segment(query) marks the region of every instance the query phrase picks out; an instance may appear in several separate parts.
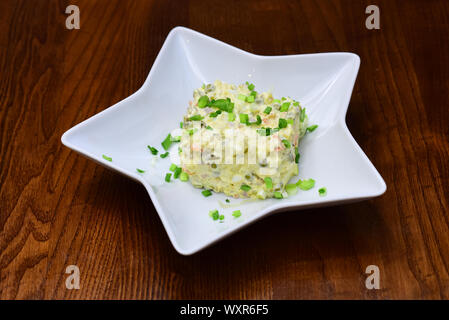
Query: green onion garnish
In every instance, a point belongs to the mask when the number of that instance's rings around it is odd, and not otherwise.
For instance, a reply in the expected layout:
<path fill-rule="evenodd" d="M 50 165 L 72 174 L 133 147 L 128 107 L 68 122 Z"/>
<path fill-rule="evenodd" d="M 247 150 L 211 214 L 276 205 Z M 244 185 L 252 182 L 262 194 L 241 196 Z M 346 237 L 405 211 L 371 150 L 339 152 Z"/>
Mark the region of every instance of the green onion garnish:
<path fill-rule="evenodd" d="M 296 184 L 287 184 L 286 187 L 286 191 L 289 195 L 293 195 L 297 193 L 298 192 Z"/>
<path fill-rule="evenodd" d="M 169 154 L 169 152 L 165 152 L 165 153 L 160 155 L 161 158 L 166 158 Z"/>
<path fill-rule="evenodd" d="M 269 136 L 271 133 L 273 131 L 269 128 L 260 128 L 262 129 L 258 129 L 257 132 L 262 136 Z"/>
<path fill-rule="evenodd" d="M 274 98 L 273 103 L 279 103 L 282 102 L 278 99 L 275 99 Z"/>
<path fill-rule="evenodd" d="M 236 115 L 233 113 L 228 113 L 228 121 L 234 121 L 236 119 Z"/>
<path fill-rule="evenodd" d="M 209 103 L 209 97 L 206 95 L 202 96 L 201 96 L 198 101 L 198 106 L 199 108 L 203 108 L 207 106 Z"/>
<path fill-rule="evenodd" d="M 280 118 L 278 124 L 278 126 L 280 129 L 285 128 L 287 127 L 288 123 L 286 119 Z"/>
<path fill-rule="evenodd" d="M 287 123 L 291 125 L 295 124 L 294 123 L 294 120 L 292 119 L 287 119 Z"/>
<path fill-rule="evenodd" d="M 183 122 L 180 122 L 180 128 L 183 128 Z"/>
<path fill-rule="evenodd" d="M 103 158 L 104 159 L 108 161 L 112 162 L 112 158 L 107 156 L 103 154 L 102 156 Z"/>
<path fill-rule="evenodd" d="M 232 112 L 234 107 L 234 103 L 231 102 L 230 98 L 226 98 L 228 99 L 224 99 L 212 100 L 209 105 L 209 106 L 218 108 L 219 109 L 223 111 L 230 112 Z"/>
<path fill-rule="evenodd" d="M 137 172 L 141 173 L 145 173 L 145 170 L 144 170 L 137 168 L 136 167 Z"/>
<path fill-rule="evenodd" d="M 291 146 L 290 142 L 288 140 L 284 139 L 283 138 L 282 142 L 286 148 L 290 148 Z"/>
<path fill-rule="evenodd" d="M 181 181 L 185 182 L 189 180 L 189 177 L 187 173 L 185 172 L 181 172 L 180 177 L 179 177 Z"/>
<path fill-rule="evenodd" d="M 213 118 L 217 117 L 221 112 L 220 113 L 216 112 L 213 112 L 208 115 L 212 118 Z"/>
<path fill-rule="evenodd" d="M 270 190 L 273 188 L 272 179 L 269 177 L 268 177 L 264 178 L 264 179 L 266 186 L 267 189 Z"/>
<path fill-rule="evenodd" d="M 281 192 L 277 191 L 274 192 L 274 197 L 277 199 L 283 199 L 283 196 Z"/>
<path fill-rule="evenodd" d="M 197 115 L 191 116 L 189 119 L 189 120 L 194 121 L 199 121 L 203 119 L 204 119 L 204 117 L 198 114 Z"/>
<path fill-rule="evenodd" d="M 225 203 L 230 203 L 230 200 L 228 199 L 224 200 L 227 202 Z"/>
<path fill-rule="evenodd" d="M 213 130 L 213 128 L 212 127 L 208 125 L 207 127 L 206 125 L 206 129 L 209 130 Z"/>
<path fill-rule="evenodd" d="M 251 188 L 251 187 L 245 184 L 241 185 L 240 189 L 246 192 L 248 192 Z"/>
<path fill-rule="evenodd" d="M 281 98 L 282 102 L 283 101 L 287 99 L 284 97 Z"/>
<path fill-rule="evenodd" d="M 251 83 L 246 82 L 247 86 L 250 91 L 253 91 L 255 87 L 255 85 Z"/>
<path fill-rule="evenodd" d="M 234 212 L 233 210 L 232 217 L 233 215 L 236 219 L 237 218 L 241 216 L 241 211 L 239 210 L 235 210 Z"/>
<path fill-rule="evenodd" d="M 157 155 L 158 154 L 158 150 L 155 148 L 148 145 L 149 146 L 147 146 L 150 151 L 153 155 Z"/>
<path fill-rule="evenodd" d="M 320 196 L 326 196 L 327 194 L 327 189 L 324 187 L 320 188 L 318 191 Z"/>
<path fill-rule="evenodd" d="M 206 197 L 213 195 L 212 194 L 211 190 L 204 190 L 201 192 L 205 198 Z"/>
<path fill-rule="evenodd" d="M 219 218 L 219 220 L 224 220 L 225 216 L 224 218 L 224 215 L 220 215 Z"/>
<path fill-rule="evenodd" d="M 180 142 L 181 140 L 181 136 L 175 136 L 177 137 L 172 137 L 171 140 L 173 142 Z"/>
<path fill-rule="evenodd" d="M 305 116 L 305 108 L 302 108 L 300 116 L 300 121 L 303 122 L 304 122 Z"/>
<path fill-rule="evenodd" d="M 265 108 L 264 113 L 266 114 L 270 114 L 271 110 L 272 112 L 272 107 L 269 107 L 269 106 Z"/>
<path fill-rule="evenodd" d="M 161 144 L 166 151 L 168 150 L 172 143 L 171 138 L 171 134 L 168 134 L 168 135 L 165 139 Z"/>
<path fill-rule="evenodd" d="M 249 119 L 248 114 L 239 114 L 240 123 L 247 124 L 249 123 Z"/>
<path fill-rule="evenodd" d="M 172 174 L 173 173 L 167 173 L 165 177 L 165 181 L 167 182 L 171 182 L 170 181 Z"/>
<path fill-rule="evenodd" d="M 319 126 L 315 124 L 316 125 L 314 125 L 307 127 L 306 131 L 307 130 L 308 132 L 312 132 Z"/>
<path fill-rule="evenodd" d="M 288 111 L 288 110 L 290 106 L 290 102 L 286 102 L 282 104 L 280 110 L 280 112 L 284 112 Z"/>
<path fill-rule="evenodd" d="M 180 175 L 182 171 L 182 168 L 181 167 L 177 167 L 175 170 L 173 175 L 174 179 L 177 179 Z"/>
<path fill-rule="evenodd" d="M 218 210 L 211 210 L 210 212 L 209 210 L 209 215 L 214 221 L 219 219 L 219 214 Z"/>
<path fill-rule="evenodd" d="M 192 128 L 194 129 L 190 129 L 188 132 L 191 137 L 196 131 L 197 133 L 198 129 L 196 128 Z"/>
<path fill-rule="evenodd" d="M 251 91 L 250 95 L 254 97 L 254 99 L 257 95 L 257 92 L 255 91 Z"/>
<path fill-rule="evenodd" d="M 295 106 L 299 106 L 299 102 L 296 101 L 292 104 Z"/>
<path fill-rule="evenodd" d="M 176 170 L 177 166 L 178 165 L 172 164 L 171 164 L 169 168 L 170 171 L 174 172 Z"/>
<path fill-rule="evenodd" d="M 245 101 L 246 100 L 246 96 L 242 94 L 239 94 L 238 97 L 239 100 Z"/>
<path fill-rule="evenodd" d="M 247 97 L 246 100 L 247 102 L 251 103 L 255 101 L 255 97 L 252 95 L 251 95 Z"/>
<path fill-rule="evenodd" d="M 295 147 L 295 163 L 299 163 L 300 155 L 298 149 L 298 147 Z"/>
<path fill-rule="evenodd" d="M 315 180 L 313 179 L 310 179 L 306 180 L 298 180 L 298 182 L 296 184 L 300 189 L 305 191 L 309 190 L 315 186 Z"/>

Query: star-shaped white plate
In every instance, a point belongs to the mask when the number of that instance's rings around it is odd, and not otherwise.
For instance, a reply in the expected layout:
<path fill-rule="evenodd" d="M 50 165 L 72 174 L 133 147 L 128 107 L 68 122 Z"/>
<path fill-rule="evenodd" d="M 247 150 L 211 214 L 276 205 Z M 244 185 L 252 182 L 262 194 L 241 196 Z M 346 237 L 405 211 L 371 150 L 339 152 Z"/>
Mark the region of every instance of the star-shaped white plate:
<path fill-rule="evenodd" d="M 178 252 L 185 255 L 192 254 L 271 213 L 282 210 L 295 210 L 361 200 L 381 195 L 387 190 L 385 182 L 351 135 L 345 123 L 345 116 L 360 63 L 359 56 L 349 53 L 328 53 L 282 56 L 259 56 L 244 51 L 189 29 L 177 27 L 170 32 L 143 86 L 131 96 L 68 130 L 62 137 L 63 144 L 111 169 L 115 170 L 138 181 L 144 185 L 150 196 L 173 245 Z M 231 207 L 224 208 L 226 196 L 220 193 L 206 198 L 189 183 L 182 182 L 178 179 L 166 184 L 164 179 L 171 162 L 176 162 L 177 146 L 172 146 L 170 157 L 165 158 L 155 157 L 147 150 L 147 145 L 153 146 L 162 151 L 161 143 L 170 131 L 178 127 L 192 97 L 193 90 L 216 79 L 237 84 L 252 81 L 259 92 L 272 90 L 275 97 L 290 96 L 306 107 L 310 123 L 319 125 L 318 129 L 308 135 L 301 141 L 300 148 L 299 178 L 312 178 L 316 180 L 316 187 L 308 191 L 300 191 L 294 196 L 281 200 L 272 199 L 255 201 L 246 201 L 231 199 Z M 215 221 L 208 216 L 211 209 L 217 209 L 226 217 L 222 223 Z M 319 187 L 327 187 L 327 196 L 321 197 L 318 192 Z M 236 219 L 231 215 L 234 210 L 241 210 L 242 216 Z M 103 154 L 113 158 L 110 162 L 102 158 Z M 136 167 L 145 170 L 144 174 L 136 172 Z"/>

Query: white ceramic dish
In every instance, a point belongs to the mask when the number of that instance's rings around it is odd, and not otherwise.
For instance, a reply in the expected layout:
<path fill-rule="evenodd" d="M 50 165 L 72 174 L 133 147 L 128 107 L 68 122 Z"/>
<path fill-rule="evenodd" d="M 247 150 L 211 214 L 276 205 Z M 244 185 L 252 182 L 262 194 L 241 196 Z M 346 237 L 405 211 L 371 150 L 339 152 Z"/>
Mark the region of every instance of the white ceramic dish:
<path fill-rule="evenodd" d="M 387 188 L 385 182 L 351 135 L 345 123 L 345 116 L 360 63 L 359 56 L 349 53 L 328 53 L 282 56 L 259 56 L 244 51 L 189 29 L 177 27 L 169 33 L 143 86 L 134 94 L 113 106 L 75 126 L 63 134 L 61 143 L 103 165 L 138 181 L 144 185 L 150 196 L 173 245 L 178 252 L 185 255 L 194 253 L 269 214 L 278 211 L 324 206 L 371 198 L 383 194 Z M 300 191 L 295 196 L 281 200 L 272 199 L 249 202 L 231 199 L 232 204 L 241 204 L 230 208 L 220 208 L 219 201 L 225 203 L 226 196 L 219 194 L 206 198 L 189 183 L 184 183 L 178 180 L 166 184 L 164 177 L 173 159 L 168 158 L 154 160 L 146 145 L 154 146 L 162 151 L 161 143 L 168 133 L 178 126 L 192 97 L 193 90 L 203 84 L 212 82 L 217 79 L 236 84 L 251 81 L 260 92 L 272 89 L 274 97 L 290 96 L 306 107 L 311 123 L 319 124 L 319 128 L 304 138 L 300 145 L 299 178 L 314 178 L 317 182 L 316 187 L 308 191 Z M 226 216 L 223 224 L 212 220 L 208 214 L 210 209 L 217 209 Z M 320 197 L 317 189 L 323 186 L 327 187 L 327 197 Z M 231 211 L 241 209 L 242 217 L 235 219 Z M 110 163 L 102 158 L 103 153 L 113 158 Z M 139 174 L 135 168 L 147 170 L 144 174 Z M 176 144 L 172 149 L 171 155 L 177 154 Z"/>

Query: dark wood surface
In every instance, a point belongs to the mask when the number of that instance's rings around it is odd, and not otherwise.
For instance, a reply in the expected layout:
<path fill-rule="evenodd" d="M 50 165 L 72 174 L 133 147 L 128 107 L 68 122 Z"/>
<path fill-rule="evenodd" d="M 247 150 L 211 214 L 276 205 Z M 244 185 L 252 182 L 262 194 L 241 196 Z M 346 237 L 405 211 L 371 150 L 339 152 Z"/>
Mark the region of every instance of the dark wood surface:
<path fill-rule="evenodd" d="M 269 1 L 157 1 L 89 0 L 82 1 L 8 0 L 0 3 L 0 298 L 5 299 L 174 299 L 317 299 L 449 299 L 449 287 L 449 7 L 449 1 L 339 1 L 335 0 Z M 386 181 L 389 190 L 382 197 L 356 204 L 273 215 L 193 256 L 180 256 L 172 247 L 150 199 L 142 186 L 103 168 L 62 146 L 59 139 L 65 130 L 130 95 L 142 85 L 168 32 L 177 24 L 189 27 L 251 52 L 268 55 L 342 51 L 354 52 L 360 55 L 362 63 L 347 116 L 347 123 L 353 135 Z M 77 4 L 81 12 L 81 30 L 66 30 L 64 10 L 68 4 Z M 365 9 L 370 3 L 380 6 L 381 30 L 367 30 Z M 73 263 L 81 269 L 81 290 L 67 290 L 65 268 Z M 366 290 L 365 285 L 365 267 L 379 265 L 381 290 Z"/>

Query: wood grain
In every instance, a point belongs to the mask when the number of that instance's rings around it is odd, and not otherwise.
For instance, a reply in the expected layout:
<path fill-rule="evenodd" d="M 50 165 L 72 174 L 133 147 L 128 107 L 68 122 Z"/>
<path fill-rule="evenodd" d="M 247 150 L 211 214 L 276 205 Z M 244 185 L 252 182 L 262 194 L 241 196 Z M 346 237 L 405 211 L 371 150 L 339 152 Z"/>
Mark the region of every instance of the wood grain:
<path fill-rule="evenodd" d="M 119 0 L 49 1 L 0 0 L 0 199 L 0 298 L 5 299 L 401 299 L 449 299 L 449 94 L 449 2 L 443 0 L 421 1 L 375 1 L 381 11 L 381 30 L 365 29 L 365 9 L 372 1 L 327 0 L 275 1 L 169 1 Z M 339 51 L 350 51 L 360 55 L 362 64 L 347 116 L 347 123 L 355 138 L 385 179 L 389 190 L 380 198 L 355 204 L 274 215 L 193 256 L 183 257 L 173 249 L 151 202 L 142 186 L 104 169 L 62 146 L 59 138 L 65 130 L 130 95 L 142 85 L 169 30 L 178 25 L 189 27 L 251 52 L 270 55 Z M 372 264 L 379 265 L 381 273 L 381 290 L 365 289 L 365 267 Z M 67 30 L 65 9 L 68 4 L 77 4 L 81 11 L 81 30 Z M 81 269 L 81 290 L 67 290 L 65 268 L 73 263 Z"/>

